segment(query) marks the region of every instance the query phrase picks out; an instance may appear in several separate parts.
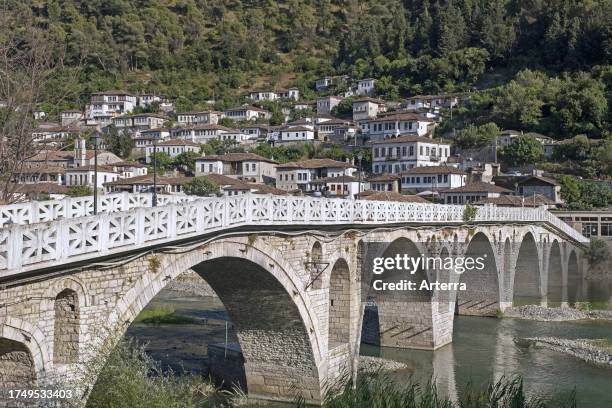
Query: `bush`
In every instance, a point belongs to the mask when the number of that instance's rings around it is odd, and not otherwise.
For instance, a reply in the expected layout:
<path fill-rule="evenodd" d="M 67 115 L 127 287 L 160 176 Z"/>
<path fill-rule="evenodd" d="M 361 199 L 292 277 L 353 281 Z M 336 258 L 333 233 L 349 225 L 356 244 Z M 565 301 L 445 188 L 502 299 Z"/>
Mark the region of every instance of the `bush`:
<path fill-rule="evenodd" d="M 83 185 L 76 185 L 74 186 L 69 186 L 68 189 L 68 195 L 71 197 L 76 197 L 89 196 L 93 194 L 93 191 L 91 187 Z"/>
<path fill-rule="evenodd" d="M 215 194 L 219 192 L 219 186 L 204 176 L 200 177 L 196 177 L 184 185 L 184 190 L 186 194 L 190 195 L 205 196 L 209 196 Z"/>
<path fill-rule="evenodd" d="M 467 203 L 464 207 L 463 217 L 463 221 L 467 223 L 472 223 L 475 221 L 477 214 L 478 210 L 479 209 L 470 203 Z"/>

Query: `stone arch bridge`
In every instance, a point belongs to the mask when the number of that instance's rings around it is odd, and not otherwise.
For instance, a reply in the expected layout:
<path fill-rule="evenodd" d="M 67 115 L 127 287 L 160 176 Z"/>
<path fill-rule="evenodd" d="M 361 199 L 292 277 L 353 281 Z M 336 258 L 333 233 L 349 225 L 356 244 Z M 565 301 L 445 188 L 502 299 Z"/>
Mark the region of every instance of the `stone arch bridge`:
<path fill-rule="evenodd" d="M 582 251 L 588 240 L 544 209 L 481 207 L 472 223 L 464 223 L 462 206 L 260 195 L 208 198 L 162 197 L 158 206 L 152 207 L 150 195 L 121 194 L 99 197 L 100 214 L 92 215 L 92 197 L 0 207 L 0 382 L 10 388 L 41 386 L 60 376 L 73 377 L 121 335 L 137 315 L 164 286 L 182 272 L 191 269 L 207 281 L 224 304 L 235 327 L 244 356 L 248 394 L 267 399 L 292 400 L 298 392 L 306 401 L 319 404 L 329 387 L 345 375 L 355 376 L 361 340 L 388 346 L 436 349 L 452 341 L 454 313 L 488 315 L 520 302 L 570 302 L 580 293 Z M 433 256 L 487 254 L 484 271 L 477 277 L 440 270 L 418 271 L 427 281 L 466 282 L 467 291 L 396 292 L 384 298 L 370 289 L 374 276 L 368 272 L 366 254 L 391 257 L 405 253 Z"/>

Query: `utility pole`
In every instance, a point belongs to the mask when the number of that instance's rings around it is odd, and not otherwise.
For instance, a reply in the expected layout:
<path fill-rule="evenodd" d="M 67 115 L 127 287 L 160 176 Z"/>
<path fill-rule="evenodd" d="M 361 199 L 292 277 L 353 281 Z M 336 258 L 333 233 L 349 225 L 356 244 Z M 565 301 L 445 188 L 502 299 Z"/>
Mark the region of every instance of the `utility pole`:
<path fill-rule="evenodd" d="M 98 215 L 98 178 L 97 176 L 98 168 L 97 151 L 98 147 L 99 133 L 95 132 L 93 135 L 94 143 L 94 164 L 93 197 L 94 202 L 93 203 L 93 211 L 94 215 Z"/>
<path fill-rule="evenodd" d="M 153 184 L 152 203 L 152 207 L 156 207 L 157 205 L 157 167 L 156 162 L 157 144 L 157 140 L 154 140 L 153 149 Z"/>

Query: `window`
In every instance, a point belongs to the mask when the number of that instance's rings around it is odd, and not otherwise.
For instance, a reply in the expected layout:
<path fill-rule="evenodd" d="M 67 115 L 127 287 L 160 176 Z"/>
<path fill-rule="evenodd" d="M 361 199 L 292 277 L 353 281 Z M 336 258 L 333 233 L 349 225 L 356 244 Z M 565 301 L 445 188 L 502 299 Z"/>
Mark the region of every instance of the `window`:
<path fill-rule="evenodd" d="M 444 175 L 443 178 L 443 180 L 446 184 L 448 181 L 448 175 Z"/>
<path fill-rule="evenodd" d="M 379 157 L 379 150 L 378 148 L 374 148 L 374 157 L 377 157 L 375 158 Z"/>
<path fill-rule="evenodd" d="M 414 146 L 410 146 L 409 149 L 409 155 L 412 156 L 414 155 Z"/>
<path fill-rule="evenodd" d="M 406 146 L 403 146 L 402 149 L 402 156 L 404 156 L 405 158 L 407 151 L 407 150 Z"/>
<path fill-rule="evenodd" d="M 423 146 L 419 146 L 419 155 L 423 155 Z"/>

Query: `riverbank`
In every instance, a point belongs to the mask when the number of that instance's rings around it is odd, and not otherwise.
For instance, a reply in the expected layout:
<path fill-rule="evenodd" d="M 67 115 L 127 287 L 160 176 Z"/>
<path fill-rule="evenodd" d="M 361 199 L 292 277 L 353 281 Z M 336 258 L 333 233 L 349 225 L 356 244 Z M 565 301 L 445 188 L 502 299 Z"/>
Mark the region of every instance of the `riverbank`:
<path fill-rule="evenodd" d="M 544 348 L 575 357 L 589 363 L 611 368 L 612 370 L 612 341 L 608 339 L 565 339 L 553 337 L 531 337 L 527 338 L 517 339 L 515 342 L 520 346 Z"/>
<path fill-rule="evenodd" d="M 376 373 L 382 371 L 393 371 L 400 370 L 408 368 L 406 364 L 392 360 L 378 357 L 370 356 L 363 356 L 363 355 L 359 357 L 359 368 L 360 372 L 365 373 Z"/>
<path fill-rule="evenodd" d="M 537 305 L 523 305 L 525 306 L 511 307 L 504 310 L 503 317 L 517 318 L 530 320 L 550 322 L 560 321 L 589 320 L 612 320 L 612 311 L 608 310 L 584 310 L 568 307 L 545 307 Z"/>

